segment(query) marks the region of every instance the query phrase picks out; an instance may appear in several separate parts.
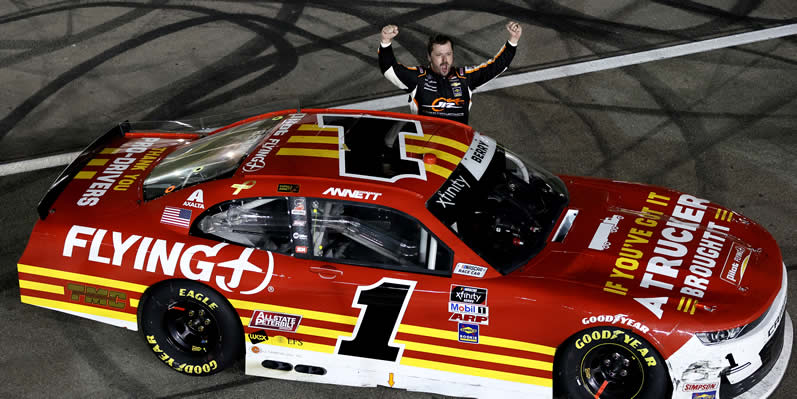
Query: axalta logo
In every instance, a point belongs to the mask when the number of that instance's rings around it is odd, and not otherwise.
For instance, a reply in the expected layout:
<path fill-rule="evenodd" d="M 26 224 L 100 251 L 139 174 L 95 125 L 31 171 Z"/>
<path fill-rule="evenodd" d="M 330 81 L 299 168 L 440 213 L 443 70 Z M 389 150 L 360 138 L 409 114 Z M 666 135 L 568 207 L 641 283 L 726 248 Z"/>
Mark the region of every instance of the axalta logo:
<path fill-rule="evenodd" d="M 383 193 L 347 189 L 343 189 L 334 187 L 330 187 L 322 193 L 324 195 L 328 195 L 355 199 L 376 200 Z"/>
<path fill-rule="evenodd" d="M 259 293 L 268 286 L 273 273 L 273 257 L 269 251 L 266 271 L 249 261 L 254 248 L 244 248 L 235 259 L 226 258 L 216 262 L 212 261 L 227 244 L 223 242 L 213 246 L 201 245 L 188 246 L 184 243 L 178 242 L 170 243 L 166 240 L 136 235 L 128 235 L 118 232 L 76 225 L 71 227 L 65 239 L 62 255 L 71 258 L 76 248 L 88 248 L 87 260 L 121 267 L 125 254 L 134 255 L 133 269 L 142 270 L 155 274 L 160 266 L 160 273 L 173 277 L 179 266 L 179 272 L 188 279 L 208 282 L 215 275 L 215 284 L 224 291 L 232 292 L 239 287 L 245 273 L 247 281 L 257 281 L 262 274 L 262 281 L 257 287 L 239 293 L 246 295 Z M 219 268 L 233 270 L 225 276 L 220 273 L 214 273 Z"/>
<path fill-rule="evenodd" d="M 464 100 L 460 98 L 453 98 L 455 99 L 439 97 L 432 102 L 431 107 L 432 111 L 439 112 L 445 109 L 457 108 L 461 108 Z"/>

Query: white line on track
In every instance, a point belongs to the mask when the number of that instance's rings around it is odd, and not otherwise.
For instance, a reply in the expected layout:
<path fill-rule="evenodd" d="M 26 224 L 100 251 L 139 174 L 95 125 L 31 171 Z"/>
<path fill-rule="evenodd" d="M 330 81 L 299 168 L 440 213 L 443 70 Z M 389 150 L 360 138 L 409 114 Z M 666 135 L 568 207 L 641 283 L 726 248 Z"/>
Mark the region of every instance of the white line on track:
<path fill-rule="evenodd" d="M 797 34 L 797 23 L 782 26 L 688 43 L 629 54 L 544 69 L 497 78 L 480 88 L 477 92 L 483 92 L 560 78 L 644 63 L 724 48 L 784 37 Z M 22 161 L 0 164 L 0 176 L 32 171 L 69 164 L 80 152 L 69 153 Z M 345 109 L 383 110 L 401 107 L 407 105 L 407 93 L 372 100 L 344 105 L 334 108 Z"/>

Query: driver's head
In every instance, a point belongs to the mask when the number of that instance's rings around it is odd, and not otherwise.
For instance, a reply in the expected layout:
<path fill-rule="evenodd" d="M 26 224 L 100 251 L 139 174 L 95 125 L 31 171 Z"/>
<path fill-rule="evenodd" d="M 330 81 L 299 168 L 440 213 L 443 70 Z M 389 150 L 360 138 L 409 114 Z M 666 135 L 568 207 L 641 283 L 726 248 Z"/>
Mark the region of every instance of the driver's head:
<path fill-rule="evenodd" d="M 430 37 L 427 44 L 428 59 L 432 70 L 440 75 L 447 76 L 451 69 L 453 64 L 453 45 L 451 39 L 445 35 L 437 34 Z"/>

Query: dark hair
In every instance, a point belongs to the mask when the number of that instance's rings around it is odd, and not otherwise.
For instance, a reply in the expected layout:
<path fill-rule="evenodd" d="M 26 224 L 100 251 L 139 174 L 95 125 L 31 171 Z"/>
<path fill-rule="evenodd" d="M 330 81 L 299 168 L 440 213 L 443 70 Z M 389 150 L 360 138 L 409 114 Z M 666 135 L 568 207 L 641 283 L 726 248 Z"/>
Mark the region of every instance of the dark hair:
<path fill-rule="evenodd" d="M 435 44 L 439 45 L 443 45 L 446 43 L 451 43 L 452 50 L 453 52 L 453 42 L 450 37 L 442 34 L 436 34 L 431 36 L 430 35 L 427 45 L 427 54 L 430 55 Z"/>

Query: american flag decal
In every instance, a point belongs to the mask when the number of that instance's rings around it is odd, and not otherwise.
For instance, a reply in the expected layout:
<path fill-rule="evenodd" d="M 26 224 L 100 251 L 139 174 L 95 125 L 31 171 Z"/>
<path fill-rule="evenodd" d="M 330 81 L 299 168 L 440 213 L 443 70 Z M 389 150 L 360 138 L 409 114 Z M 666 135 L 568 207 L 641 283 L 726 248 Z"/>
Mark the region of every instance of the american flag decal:
<path fill-rule="evenodd" d="M 191 215 L 191 210 L 167 206 L 164 210 L 161 218 L 160 223 L 165 224 L 172 225 L 180 227 L 188 228 L 190 223 Z"/>

